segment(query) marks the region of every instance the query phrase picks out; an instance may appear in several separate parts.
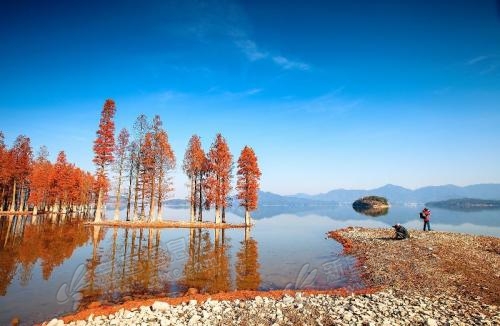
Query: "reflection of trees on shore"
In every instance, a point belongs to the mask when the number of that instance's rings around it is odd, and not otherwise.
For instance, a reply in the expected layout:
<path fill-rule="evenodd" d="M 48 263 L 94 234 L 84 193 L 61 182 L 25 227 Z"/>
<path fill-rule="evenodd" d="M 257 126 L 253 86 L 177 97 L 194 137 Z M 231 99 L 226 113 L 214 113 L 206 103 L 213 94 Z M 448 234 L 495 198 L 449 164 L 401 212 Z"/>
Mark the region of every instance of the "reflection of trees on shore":
<path fill-rule="evenodd" d="M 71 257 L 75 249 L 84 245 L 90 237 L 90 230 L 84 226 L 81 220 L 68 218 L 64 216 L 54 214 L 34 217 L 14 215 L 0 218 L 0 295 L 5 295 L 8 287 L 17 271 L 18 266 L 20 266 L 19 274 L 21 285 L 25 286 L 30 282 L 35 264 L 40 260 L 43 279 L 48 280 L 53 272 L 54 268 L 60 265 L 67 259 Z"/>
<path fill-rule="evenodd" d="M 124 296 L 133 296 L 152 295 L 165 292 L 167 286 L 166 273 L 170 260 L 167 251 L 160 246 L 160 229 L 121 229 L 113 228 L 110 247 L 104 254 L 99 251 L 99 243 L 103 240 L 102 232 L 98 226 L 94 226 L 94 242 L 92 258 L 88 260 L 85 284 L 81 290 L 82 300 L 80 304 L 84 306 L 92 301 L 101 300 L 116 302 L 122 301 Z"/>
<path fill-rule="evenodd" d="M 258 290 L 261 280 L 259 271 L 258 252 L 258 246 L 256 241 L 248 236 L 249 230 L 245 230 L 245 239 L 241 243 L 242 245 L 240 250 L 237 254 L 236 271 L 236 286 L 238 290 Z"/>
<path fill-rule="evenodd" d="M 204 293 L 214 293 L 231 290 L 230 266 L 228 248 L 229 250 L 228 240 L 226 239 L 224 229 L 204 230 L 199 228 L 190 230 L 188 255 L 188 259 L 184 267 L 184 276 L 181 282 L 186 288 L 195 288 Z M 210 232 L 214 232 L 214 242 L 211 241 Z"/>

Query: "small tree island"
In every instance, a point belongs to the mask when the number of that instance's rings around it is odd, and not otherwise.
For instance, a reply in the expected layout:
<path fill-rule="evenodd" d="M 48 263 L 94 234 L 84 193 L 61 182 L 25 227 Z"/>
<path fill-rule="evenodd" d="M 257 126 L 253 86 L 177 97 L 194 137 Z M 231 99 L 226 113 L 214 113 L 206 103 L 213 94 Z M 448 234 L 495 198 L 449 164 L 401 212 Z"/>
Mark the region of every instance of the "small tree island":
<path fill-rule="evenodd" d="M 353 208 L 356 212 L 360 213 L 374 217 L 383 215 L 387 215 L 390 205 L 387 199 L 383 197 L 377 196 L 367 196 L 361 198 L 357 200 L 352 204 Z"/>

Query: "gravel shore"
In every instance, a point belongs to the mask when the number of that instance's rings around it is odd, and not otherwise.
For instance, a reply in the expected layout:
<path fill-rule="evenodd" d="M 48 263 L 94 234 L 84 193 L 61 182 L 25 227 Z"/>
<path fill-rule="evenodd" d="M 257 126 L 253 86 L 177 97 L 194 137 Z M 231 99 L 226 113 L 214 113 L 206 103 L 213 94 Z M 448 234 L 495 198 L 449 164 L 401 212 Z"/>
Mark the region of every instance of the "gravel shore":
<path fill-rule="evenodd" d="M 65 317 L 66 323 L 62 320 L 54 319 L 44 325 L 73 325 L 77 326 L 92 325 L 388 325 L 500 325 L 500 313 L 498 306 L 500 291 L 500 239 L 496 238 L 452 233 L 411 231 L 411 239 L 399 241 L 392 240 L 393 230 L 379 229 L 349 228 L 330 232 L 329 236 L 344 244 L 345 253 L 357 256 L 359 267 L 367 284 L 374 289 L 383 289 L 375 293 L 351 295 L 325 294 L 285 291 L 282 295 L 270 292 L 250 297 L 242 292 L 227 293 L 227 297 L 214 295 L 218 300 L 208 297 L 194 299 L 178 304 L 170 304 L 160 299 L 99 316 L 96 309 L 96 316 L 86 314 L 83 321 Z"/>
<path fill-rule="evenodd" d="M 200 304 L 195 300 L 175 306 L 159 301 L 150 306 L 142 306 L 136 309 L 128 310 L 122 309 L 116 313 L 108 316 L 89 316 L 86 320 L 72 321 L 69 325 L 81 326 L 102 325 L 292 325 L 500 325 L 500 315 L 497 306 L 490 306 L 474 301 L 462 300 L 445 296 L 430 298 L 419 296 L 396 296 L 390 290 L 378 293 L 343 297 L 323 294 L 306 296 L 299 292 L 292 296 L 287 295 L 279 300 L 258 296 L 251 300 L 218 301 L 209 299 Z M 46 324 L 50 326 L 65 325 L 62 320 L 54 319 Z"/>
<path fill-rule="evenodd" d="M 402 240 L 394 240 L 394 230 L 387 229 L 349 228 L 330 232 L 329 236 L 335 239 L 343 244 L 345 253 L 357 256 L 361 269 L 364 273 L 363 278 L 369 286 L 385 286 L 403 294 L 414 293 L 427 296 L 432 296 L 437 293 L 452 296 L 461 296 L 487 304 L 500 305 L 500 238 L 447 232 L 410 230 L 410 239 Z"/>

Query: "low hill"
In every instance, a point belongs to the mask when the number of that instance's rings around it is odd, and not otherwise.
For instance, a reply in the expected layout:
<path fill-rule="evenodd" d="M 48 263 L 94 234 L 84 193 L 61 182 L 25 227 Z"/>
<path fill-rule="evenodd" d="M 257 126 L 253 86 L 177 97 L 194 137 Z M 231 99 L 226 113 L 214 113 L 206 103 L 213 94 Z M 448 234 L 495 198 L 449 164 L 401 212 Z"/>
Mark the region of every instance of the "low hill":
<path fill-rule="evenodd" d="M 439 201 L 431 202 L 426 203 L 426 206 L 440 208 L 458 210 L 477 210 L 496 209 L 500 209 L 500 200 L 488 200 L 473 198 L 461 198 L 459 199 L 452 199 L 443 201 Z"/>

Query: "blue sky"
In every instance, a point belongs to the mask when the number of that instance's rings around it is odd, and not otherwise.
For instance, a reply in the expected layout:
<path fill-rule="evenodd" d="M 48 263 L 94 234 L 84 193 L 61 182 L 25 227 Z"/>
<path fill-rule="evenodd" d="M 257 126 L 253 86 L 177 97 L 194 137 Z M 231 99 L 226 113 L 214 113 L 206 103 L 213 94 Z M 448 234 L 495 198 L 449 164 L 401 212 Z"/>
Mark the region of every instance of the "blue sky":
<path fill-rule="evenodd" d="M 117 102 L 116 128 L 131 127 L 138 114 L 161 115 L 178 159 L 178 169 L 174 174 L 176 197 L 185 196 L 185 180 L 180 168 L 188 139 L 194 133 L 200 135 L 207 150 L 217 131 L 225 136 L 236 159 L 244 145 L 251 145 L 257 153 L 263 174 L 262 189 L 284 194 L 324 192 L 334 188 L 373 188 L 389 183 L 415 188 L 428 185 L 500 182 L 500 10 L 494 1 L 274 1 L 167 1 L 2 1 L 0 5 L 0 127 L 9 146 L 18 134 L 28 134 L 35 148 L 46 144 L 53 158 L 63 148 L 71 161 L 92 172 L 92 146 L 102 106 L 107 97 Z"/>

